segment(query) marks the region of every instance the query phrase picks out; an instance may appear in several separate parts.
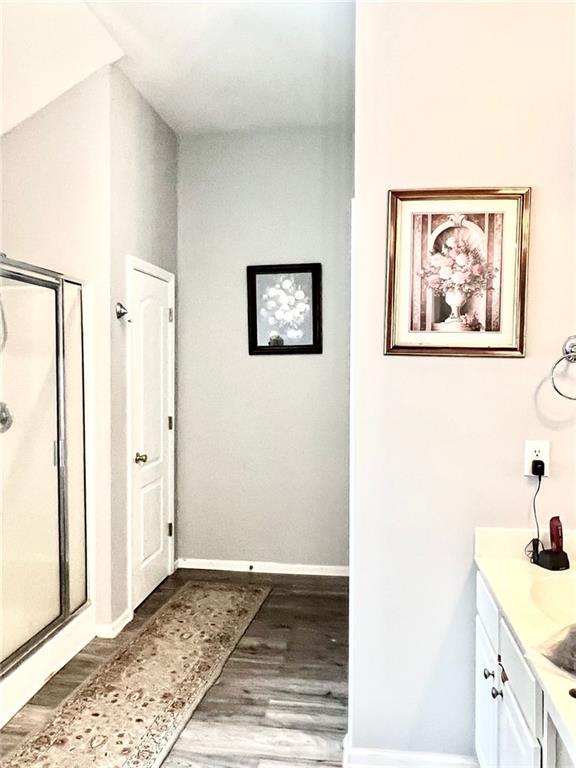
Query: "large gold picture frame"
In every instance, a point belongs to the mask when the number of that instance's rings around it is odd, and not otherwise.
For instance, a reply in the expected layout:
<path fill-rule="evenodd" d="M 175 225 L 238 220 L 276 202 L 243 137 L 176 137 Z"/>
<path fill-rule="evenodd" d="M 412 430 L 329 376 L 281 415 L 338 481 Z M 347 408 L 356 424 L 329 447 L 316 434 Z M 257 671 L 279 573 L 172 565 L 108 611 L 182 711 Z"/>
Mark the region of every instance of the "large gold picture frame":
<path fill-rule="evenodd" d="M 497 356 L 522 357 L 525 353 L 527 268 L 529 234 L 530 187 L 484 188 L 393 190 L 389 191 L 385 355 Z"/>

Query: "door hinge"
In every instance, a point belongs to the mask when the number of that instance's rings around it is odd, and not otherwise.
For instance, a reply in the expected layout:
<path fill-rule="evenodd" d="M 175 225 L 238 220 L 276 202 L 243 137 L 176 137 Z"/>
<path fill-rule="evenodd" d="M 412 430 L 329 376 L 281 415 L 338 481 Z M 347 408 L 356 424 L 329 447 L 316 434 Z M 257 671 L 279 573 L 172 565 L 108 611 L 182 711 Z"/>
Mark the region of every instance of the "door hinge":
<path fill-rule="evenodd" d="M 171 522 L 169 523 L 168 524 L 168 536 L 171 537 L 173 536 L 173 523 Z"/>
<path fill-rule="evenodd" d="M 168 319 L 170 323 L 172 323 L 174 319 L 174 315 L 173 308 L 169 308 L 168 313 Z"/>
<path fill-rule="evenodd" d="M 169 430 L 173 430 L 174 426 L 174 423 L 173 416 L 168 416 L 168 428 Z"/>

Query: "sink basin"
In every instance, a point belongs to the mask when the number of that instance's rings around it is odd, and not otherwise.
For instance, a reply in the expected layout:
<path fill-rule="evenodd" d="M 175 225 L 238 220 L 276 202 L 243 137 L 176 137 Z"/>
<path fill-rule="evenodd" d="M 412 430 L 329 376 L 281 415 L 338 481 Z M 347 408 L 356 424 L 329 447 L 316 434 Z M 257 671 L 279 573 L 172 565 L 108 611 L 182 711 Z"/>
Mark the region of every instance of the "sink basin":
<path fill-rule="evenodd" d="M 531 597 L 538 609 L 554 621 L 564 625 L 576 623 L 576 575 L 559 573 L 553 576 L 540 578 L 532 585 Z"/>

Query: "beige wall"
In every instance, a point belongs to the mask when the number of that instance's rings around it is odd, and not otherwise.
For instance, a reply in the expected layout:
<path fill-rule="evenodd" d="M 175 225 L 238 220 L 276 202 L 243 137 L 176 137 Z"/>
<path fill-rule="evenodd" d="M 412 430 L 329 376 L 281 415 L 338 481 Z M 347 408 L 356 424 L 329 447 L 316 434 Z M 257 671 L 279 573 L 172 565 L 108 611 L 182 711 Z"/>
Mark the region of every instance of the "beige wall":
<path fill-rule="evenodd" d="M 97 580 L 92 585 L 92 596 L 96 598 L 100 621 L 110 621 L 111 588 L 110 579 L 110 424 L 111 402 L 110 371 L 110 210 L 109 70 L 105 68 L 81 83 L 16 127 L 2 138 L 2 194 L 3 232 L 1 247 L 11 258 L 58 271 L 85 282 L 86 386 L 87 410 L 87 468 L 88 509 L 98 551 Z"/>
<path fill-rule="evenodd" d="M 352 573 L 350 715 L 351 747 L 473 753 L 473 534 L 475 525 L 530 526 L 530 504 L 535 482 L 521 475 L 524 438 L 548 438 L 552 445 L 551 477 L 545 480 L 539 503 L 541 521 L 559 513 L 567 523 L 575 524 L 575 405 L 554 395 L 546 377 L 566 337 L 575 330 L 576 279 L 573 236 L 574 168 L 574 131 L 573 6 L 559 3 L 359 3 L 357 23 L 357 95 L 356 156 L 357 233 L 353 260 L 351 569 Z M 384 357 L 383 344 L 387 193 L 390 188 L 532 185 L 533 201 L 529 274 L 527 355 L 525 359 L 473 359 Z"/>
<path fill-rule="evenodd" d="M 3 235 L 1 247 L 12 258 L 59 271 L 85 282 L 86 370 L 88 485 L 97 564 L 93 585 L 98 624 L 106 624 L 118 618 L 128 605 L 127 576 L 126 444 L 125 439 L 126 409 L 125 328 L 114 318 L 113 307 L 118 300 L 126 303 L 125 266 L 128 253 L 174 271 L 176 260 L 176 138 L 120 71 L 107 66 L 48 105 L 3 137 Z"/>
<path fill-rule="evenodd" d="M 127 305 L 126 264 L 128 255 L 137 257 L 175 273 L 177 250 L 177 209 L 176 192 L 177 170 L 177 140 L 175 135 L 117 67 L 111 67 L 110 97 L 111 173 L 111 277 L 110 312 L 113 317 L 111 332 L 112 416 L 111 424 L 112 521 L 111 539 L 114 588 L 112 599 L 112 615 L 118 617 L 126 607 L 127 571 L 127 460 L 126 408 L 127 404 L 126 379 L 126 323 L 117 321 L 113 314 L 116 301 Z"/>

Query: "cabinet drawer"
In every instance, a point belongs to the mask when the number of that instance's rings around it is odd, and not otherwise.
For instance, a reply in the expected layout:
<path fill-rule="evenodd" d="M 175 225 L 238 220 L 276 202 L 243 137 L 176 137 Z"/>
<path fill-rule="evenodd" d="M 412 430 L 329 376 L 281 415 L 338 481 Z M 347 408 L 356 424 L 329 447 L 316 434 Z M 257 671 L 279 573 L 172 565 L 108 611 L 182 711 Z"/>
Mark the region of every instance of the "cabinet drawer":
<path fill-rule="evenodd" d="M 481 575 L 477 571 L 476 582 L 476 597 L 477 611 L 482 621 L 484 628 L 493 647 L 497 652 L 499 648 L 499 613 L 498 608 L 491 595 Z"/>
<path fill-rule="evenodd" d="M 500 619 L 500 652 L 501 662 L 508 680 L 504 688 L 511 687 L 515 698 L 525 718 L 531 732 L 538 738 L 542 738 L 542 692 L 527 664 L 521 651 L 504 620 Z"/>
<path fill-rule="evenodd" d="M 501 768 L 540 768 L 542 761 L 540 743 L 528 728 L 516 700 L 509 688 L 504 691 L 500 711 L 499 734 L 499 758 L 498 763 Z"/>

